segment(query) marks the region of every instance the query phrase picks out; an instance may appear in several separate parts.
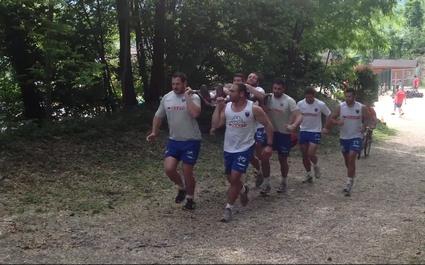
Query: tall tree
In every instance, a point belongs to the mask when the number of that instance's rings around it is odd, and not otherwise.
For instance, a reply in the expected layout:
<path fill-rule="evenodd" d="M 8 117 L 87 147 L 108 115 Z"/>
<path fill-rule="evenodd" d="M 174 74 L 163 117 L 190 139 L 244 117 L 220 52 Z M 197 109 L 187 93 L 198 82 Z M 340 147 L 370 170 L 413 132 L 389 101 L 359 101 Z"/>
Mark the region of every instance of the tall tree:
<path fill-rule="evenodd" d="M 424 22 L 424 11 L 420 1 L 418 0 L 410 0 L 406 3 L 405 14 L 406 19 L 407 17 L 407 22 L 408 26 L 413 28 L 422 29 Z"/>
<path fill-rule="evenodd" d="M 40 61 L 41 57 L 40 51 L 37 48 L 33 39 L 31 39 L 29 29 L 23 25 L 25 25 L 23 16 L 27 16 L 26 11 L 21 9 L 22 4 L 9 2 L 9 4 L 3 3 L 0 4 L 0 26 L 2 29 L 4 37 L 5 52 L 9 58 L 16 74 L 16 78 L 19 84 L 21 91 L 24 108 L 24 117 L 28 119 L 41 119 L 44 115 L 44 111 L 41 103 L 42 101 L 40 93 L 36 86 L 37 79 L 31 69 Z"/>
<path fill-rule="evenodd" d="M 120 40 L 120 77 L 122 89 L 123 98 L 123 102 L 125 107 L 129 107 L 137 105 L 136 95 L 135 92 L 132 71 L 131 57 L 130 50 L 130 8 L 128 0 L 116 0 L 117 7 L 118 19 L 119 34 Z"/>
<path fill-rule="evenodd" d="M 155 103 L 159 101 L 159 97 L 164 90 L 165 86 L 165 72 L 164 65 L 165 43 L 165 38 L 164 34 L 165 30 L 165 13 L 166 11 L 165 0 L 157 0 L 155 7 L 154 29 L 153 48 L 153 53 L 150 83 L 150 87 L 148 91 L 145 91 L 145 98 L 148 103 Z"/>
<path fill-rule="evenodd" d="M 135 0 L 132 1 L 133 5 L 134 27 L 136 38 L 137 55 L 139 74 L 142 79 L 143 86 L 144 90 L 149 90 L 149 80 L 148 78 L 145 46 L 143 40 L 144 39 L 143 35 L 141 22 L 142 10 L 143 10 L 140 6 L 143 1 Z"/>

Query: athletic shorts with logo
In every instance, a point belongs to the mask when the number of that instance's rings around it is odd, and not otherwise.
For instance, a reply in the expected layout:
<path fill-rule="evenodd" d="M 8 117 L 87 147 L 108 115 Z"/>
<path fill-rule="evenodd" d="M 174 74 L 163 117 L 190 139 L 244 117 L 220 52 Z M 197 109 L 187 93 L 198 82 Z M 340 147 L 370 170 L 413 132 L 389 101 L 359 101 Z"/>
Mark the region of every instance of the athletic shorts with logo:
<path fill-rule="evenodd" d="M 197 140 L 176 141 L 176 140 L 169 139 L 167 145 L 165 153 L 165 157 L 169 157 L 169 156 L 173 157 L 179 161 L 183 161 L 183 163 L 191 165 L 197 164 L 196 163 L 199 153 L 201 144 L 201 141 Z"/>
<path fill-rule="evenodd" d="M 341 152 L 343 153 L 347 153 L 351 151 L 358 152 L 359 154 L 362 148 L 362 139 L 360 138 L 354 138 L 352 139 L 340 139 Z"/>
<path fill-rule="evenodd" d="M 299 144 L 306 144 L 311 143 L 316 144 L 320 144 L 321 138 L 321 133 L 319 132 L 314 132 L 300 131 L 299 136 Z"/>
<path fill-rule="evenodd" d="M 279 155 L 288 156 L 291 149 L 292 143 L 291 139 L 291 135 L 289 134 L 282 133 L 278 132 L 274 132 L 273 137 L 273 150 L 277 151 Z"/>
<path fill-rule="evenodd" d="M 232 170 L 242 173 L 245 173 L 252 158 L 254 151 L 254 145 L 247 150 L 242 152 L 233 153 L 225 152 L 224 153 L 225 174 L 230 174 Z"/>
<path fill-rule="evenodd" d="M 256 143 L 258 143 L 264 146 L 268 145 L 267 144 L 267 136 L 265 130 L 265 128 L 258 128 L 255 134 L 255 139 Z"/>

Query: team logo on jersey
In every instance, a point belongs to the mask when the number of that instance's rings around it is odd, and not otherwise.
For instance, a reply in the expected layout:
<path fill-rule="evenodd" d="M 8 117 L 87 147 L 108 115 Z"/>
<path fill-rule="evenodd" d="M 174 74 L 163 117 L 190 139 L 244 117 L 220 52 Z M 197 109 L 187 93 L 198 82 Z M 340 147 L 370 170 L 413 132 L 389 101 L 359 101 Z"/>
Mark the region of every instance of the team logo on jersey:
<path fill-rule="evenodd" d="M 360 110 L 356 110 L 356 113 L 359 114 Z"/>
<path fill-rule="evenodd" d="M 184 98 L 182 98 L 182 102 L 185 102 L 187 100 Z"/>
<path fill-rule="evenodd" d="M 282 103 L 279 105 L 282 107 L 285 105 Z"/>
<path fill-rule="evenodd" d="M 316 112 L 318 112 L 318 109 L 316 108 L 313 110 Z"/>
<path fill-rule="evenodd" d="M 248 111 L 246 111 L 245 114 L 246 117 L 249 117 L 250 116 L 250 112 Z"/>
<path fill-rule="evenodd" d="M 243 128 L 247 127 L 247 123 L 245 122 L 244 121 L 240 116 L 235 115 L 229 122 L 228 125 L 230 127 L 239 128 Z"/>

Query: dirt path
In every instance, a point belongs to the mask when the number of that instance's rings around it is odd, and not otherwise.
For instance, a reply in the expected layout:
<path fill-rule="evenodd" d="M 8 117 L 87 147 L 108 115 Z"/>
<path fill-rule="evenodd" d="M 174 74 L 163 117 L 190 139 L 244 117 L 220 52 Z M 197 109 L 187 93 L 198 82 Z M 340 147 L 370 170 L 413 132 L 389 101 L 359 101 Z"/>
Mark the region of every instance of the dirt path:
<path fill-rule="evenodd" d="M 352 197 L 344 197 L 341 191 L 344 183 L 345 170 L 339 153 L 322 154 L 321 165 L 324 176 L 312 185 L 301 185 L 302 171 L 300 157 L 291 157 L 290 188 L 286 195 L 273 194 L 266 198 L 260 197 L 254 190 L 250 195 L 250 204 L 236 214 L 233 222 L 228 224 L 218 223 L 224 204 L 225 181 L 214 176 L 199 183 L 198 209 L 194 213 L 185 212 L 172 203 L 174 192 L 148 201 L 137 201 L 100 215 L 73 215 L 66 211 L 44 214 L 27 212 L 20 216 L 5 216 L 0 219 L 0 263 L 7 263 L 59 263 L 269 263 L 425 263 L 425 143 L 425 99 L 412 99 L 408 101 L 403 119 L 390 115 L 392 106 L 390 98 L 382 98 L 377 105 L 378 116 L 383 116 L 388 125 L 399 130 L 399 135 L 373 148 L 370 158 L 360 160 L 358 164 L 358 179 L 355 185 Z M 276 173 L 273 182 L 276 188 L 277 180 Z M 275 161 L 273 172 L 277 172 Z"/>

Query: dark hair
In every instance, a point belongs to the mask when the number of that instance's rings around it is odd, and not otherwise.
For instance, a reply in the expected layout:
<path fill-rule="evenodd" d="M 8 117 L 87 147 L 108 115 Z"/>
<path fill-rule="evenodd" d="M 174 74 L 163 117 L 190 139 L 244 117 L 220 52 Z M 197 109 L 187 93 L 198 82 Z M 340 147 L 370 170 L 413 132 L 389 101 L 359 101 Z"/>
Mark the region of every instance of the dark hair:
<path fill-rule="evenodd" d="M 243 81 L 247 80 L 246 79 L 245 75 L 242 73 L 235 73 L 233 76 L 233 80 L 235 77 L 239 77 L 242 78 Z"/>
<path fill-rule="evenodd" d="M 181 81 L 184 82 L 188 79 L 187 78 L 185 74 L 181 72 L 175 72 L 172 76 L 172 78 L 180 78 Z"/>
<path fill-rule="evenodd" d="M 256 75 L 257 77 L 257 83 L 259 84 L 263 81 L 264 77 L 260 72 L 250 72 Z"/>
<path fill-rule="evenodd" d="M 274 80 L 272 84 L 273 85 L 275 84 L 280 85 L 284 88 L 287 88 L 287 84 L 286 80 L 279 78 L 278 78 Z"/>
<path fill-rule="evenodd" d="M 356 95 L 356 91 L 352 88 L 348 88 L 343 92 L 347 93 L 351 93 L 355 96 Z"/>
<path fill-rule="evenodd" d="M 236 84 L 237 87 L 239 92 L 244 92 L 245 95 L 248 99 L 249 93 L 249 92 L 245 84 Z"/>
<path fill-rule="evenodd" d="M 304 95 L 311 95 L 315 96 L 316 92 L 316 91 L 313 87 L 309 87 L 304 90 Z"/>

